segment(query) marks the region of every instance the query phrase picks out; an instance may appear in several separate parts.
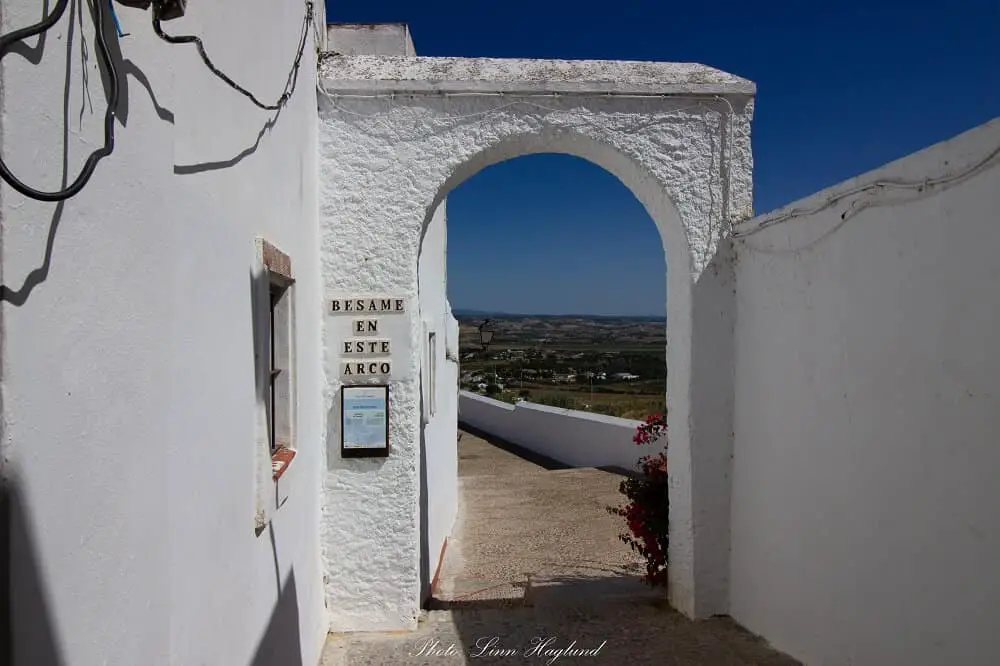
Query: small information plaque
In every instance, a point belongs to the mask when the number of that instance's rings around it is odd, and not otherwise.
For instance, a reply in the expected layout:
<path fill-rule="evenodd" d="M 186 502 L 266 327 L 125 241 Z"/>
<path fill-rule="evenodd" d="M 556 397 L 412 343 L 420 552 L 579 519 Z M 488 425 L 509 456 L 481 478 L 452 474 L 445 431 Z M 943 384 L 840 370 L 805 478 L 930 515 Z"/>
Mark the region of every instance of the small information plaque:
<path fill-rule="evenodd" d="M 343 386 L 341 390 L 341 453 L 343 458 L 372 457 L 387 457 L 389 452 L 388 425 L 389 389 L 387 385 L 359 385 L 357 386 Z"/>

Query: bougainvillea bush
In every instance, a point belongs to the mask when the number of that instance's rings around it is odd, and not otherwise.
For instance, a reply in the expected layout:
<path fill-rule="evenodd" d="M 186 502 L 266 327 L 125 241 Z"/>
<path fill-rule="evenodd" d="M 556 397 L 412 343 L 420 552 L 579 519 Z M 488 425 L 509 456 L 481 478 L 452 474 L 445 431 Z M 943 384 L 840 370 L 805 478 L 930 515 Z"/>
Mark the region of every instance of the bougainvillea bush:
<path fill-rule="evenodd" d="M 666 586 L 668 555 L 668 509 L 669 505 L 667 463 L 666 422 L 663 414 L 657 413 L 648 417 L 639 425 L 633 438 L 634 443 L 640 447 L 663 441 L 663 450 L 654 455 L 646 455 L 639 458 L 640 475 L 622 480 L 619 490 L 628 500 L 624 506 L 608 507 L 608 513 L 625 518 L 628 530 L 619 535 L 620 539 L 646 560 L 646 573 L 642 579 L 652 586 Z"/>

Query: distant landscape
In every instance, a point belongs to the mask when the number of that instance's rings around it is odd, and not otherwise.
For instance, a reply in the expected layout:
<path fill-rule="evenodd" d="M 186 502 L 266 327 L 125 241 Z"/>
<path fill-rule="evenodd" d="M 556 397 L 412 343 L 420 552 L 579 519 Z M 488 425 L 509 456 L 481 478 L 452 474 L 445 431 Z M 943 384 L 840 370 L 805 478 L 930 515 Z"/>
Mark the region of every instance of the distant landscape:
<path fill-rule="evenodd" d="M 458 310 L 453 313 L 460 323 L 460 387 L 513 403 L 522 400 L 559 407 L 636 419 L 665 410 L 666 363 L 665 319 L 661 317 L 626 317 L 583 315 L 529 315 Z M 484 352 L 478 327 L 487 319 L 493 332 L 492 342 Z"/>
<path fill-rule="evenodd" d="M 585 319 L 601 321 L 608 320 L 625 320 L 632 321 L 665 322 L 665 318 L 661 316 L 650 315 L 646 316 L 636 315 L 591 315 L 569 314 L 525 314 L 487 311 L 455 309 L 452 314 L 457 318 L 468 318 L 472 319 L 479 318 L 511 318 L 522 319 L 526 318 L 549 319 Z"/>

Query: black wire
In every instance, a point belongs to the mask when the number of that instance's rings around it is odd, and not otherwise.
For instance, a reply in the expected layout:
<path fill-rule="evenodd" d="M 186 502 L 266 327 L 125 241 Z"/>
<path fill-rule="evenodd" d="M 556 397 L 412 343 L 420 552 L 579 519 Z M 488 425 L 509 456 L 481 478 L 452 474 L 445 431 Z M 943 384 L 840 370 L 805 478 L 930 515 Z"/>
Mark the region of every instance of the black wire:
<path fill-rule="evenodd" d="M 56 192 L 43 192 L 26 185 L 14 176 L 0 157 L 0 177 L 18 192 L 32 199 L 49 202 L 63 201 L 79 193 L 87 183 L 93 174 L 99 161 L 113 152 L 114 146 L 114 124 L 119 98 L 119 79 L 105 37 L 105 12 L 103 0 L 95 0 L 95 27 L 98 52 L 108 70 L 111 89 L 104 123 L 105 145 L 91 154 L 86 161 L 77 179 L 69 186 Z M 9 52 L 13 44 L 44 32 L 48 30 L 56 24 L 65 12 L 70 0 L 59 0 L 51 14 L 38 23 L 0 37 L 0 61 Z"/>
<path fill-rule="evenodd" d="M 96 0 L 94 7 L 95 30 L 99 56 L 108 70 L 110 82 L 110 90 L 104 124 L 105 144 L 87 158 L 77 178 L 69 186 L 55 192 L 44 192 L 26 185 L 14 175 L 0 156 L 0 178 L 14 189 L 27 197 L 41 201 L 56 202 L 68 199 L 79 193 L 91 178 L 99 161 L 114 151 L 114 125 L 120 93 L 119 77 L 106 41 L 105 25 L 106 13 L 102 0 Z M 307 10 L 299 47 L 283 93 L 274 105 L 264 105 L 251 93 L 234 82 L 211 62 L 199 38 L 192 36 L 173 37 L 162 32 L 159 16 L 159 1 L 154 8 L 153 24 L 156 34 L 166 41 L 173 44 L 195 43 L 203 60 L 212 72 L 259 107 L 266 110 L 279 110 L 288 102 L 296 87 L 300 66 L 308 36 L 308 29 L 313 17 L 313 2 L 306 1 Z M 14 44 L 47 31 L 53 27 L 62 17 L 71 0 L 58 0 L 52 12 L 38 23 L 0 37 L 0 60 L 8 54 Z"/>
<path fill-rule="evenodd" d="M 288 101 L 294 92 L 300 66 L 308 36 L 308 30 L 313 17 L 313 4 L 310 0 L 306 2 L 306 13 L 299 47 L 283 92 L 275 104 L 265 104 L 250 92 L 236 83 L 216 66 L 209 57 L 200 38 L 196 36 L 174 36 L 164 33 L 161 26 L 159 15 L 161 0 L 154 5 L 153 18 L 153 25 L 155 33 L 161 38 L 171 44 L 184 44 L 191 43 L 195 44 L 202 59 L 207 67 L 218 77 L 234 89 L 248 98 L 259 108 L 270 111 L 280 110 Z"/>

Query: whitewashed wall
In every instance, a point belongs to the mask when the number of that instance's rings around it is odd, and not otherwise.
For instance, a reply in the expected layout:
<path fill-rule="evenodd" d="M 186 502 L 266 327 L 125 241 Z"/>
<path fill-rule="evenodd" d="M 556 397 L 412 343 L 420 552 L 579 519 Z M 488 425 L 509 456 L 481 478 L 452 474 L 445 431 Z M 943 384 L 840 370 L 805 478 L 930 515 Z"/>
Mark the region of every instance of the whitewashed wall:
<path fill-rule="evenodd" d="M 419 287 L 420 313 L 423 324 L 423 352 L 421 356 L 421 373 L 423 421 L 422 448 L 421 528 L 424 545 L 422 572 L 425 596 L 429 594 L 441 557 L 446 538 L 450 535 L 457 515 L 457 388 L 458 374 L 457 355 L 448 353 L 448 341 L 452 336 L 453 318 L 448 304 L 446 285 L 446 243 L 447 239 L 446 202 L 442 202 L 434 213 L 425 232 L 419 257 Z M 429 348 L 429 336 L 433 331 L 436 340 L 433 351 Z"/>
<path fill-rule="evenodd" d="M 730 220 L 750 209 L 752 82 L 692 64 L 356 56 L 323 58 L 321 77 L 326 94 L 320 102 L 321 262 L 326 289 L 338 293 L 387 293 L 413 300 L 418 290 L 417 258 L 423 233 L 437 204 L 468 177 L 490 164 L 536 152 L 561 152 L 588 159 L 619 177 L 644 205 L 661 233 L 667 260 L 668 406 L 673 454 L 671 496 L 671 601 L 686 614 L 701 617 L 726 610 L 729 543 L 729 462 L 731 458 L 733 284 L 722 235 Z M 331 626 L 336 632 L 415 628 L 421 593 L 420 454 L 421 431 L 419 374 L 423 322 L 408 314 L 410 350 L 394 354 L 390 393 L 390 457 L 376 461 L 339 459 L 336 438 L 330 437 L 321 534 Z M 336 422 L 341 378 L 329 375 L 325 398 L 331 421 Z M 533 94 L 571 93 L 564 99 L 533 100 Z M 334 350 L 340 339 L 330 334 L 327 349 Z M 668 97 L 640 97 L 651 92 Z"/>
<path fill-rule="evenodd" d="M 515 405 L 465 391 L 459 391 L 459 418 L 462 423 L 572 467 L 592 467 L 611 466 L 635 471 L 639 456 L 658 453 L 662 448 L 651 446 L 638 447 L 632 440 L 640 421 L 541 405 L 523 401 Z"/>
<path fill-rule="evenodd" d="M 3 472 L 14 510 L 10 532 L 12 597 L 16 664 L 135 666 L 139 664 L 315 664 L 326 632 L 317 534 L 320 449 L 323 433 L 316 221 L 316 153 L 315 42 L 310 34 L 294 97 L 276 120 L 209 73 L 193 46 L 171 46 L 153 35 L 149 13 L 115 4 L 124 30 L 118 65 L 127 77 L 116 127 L 116 146 L 83 192 L 63 205 L 32 202 L 2 184 L 3 376 Z M 0 140 L 4 158 L 20 178 L 43 189 L 59 188 L 64 128 L 69 128 L 67 170 L 74 179 L 86 155 L 100 144 L 105 102 L 89 14 L 82 17 L 68 13 L 42 40 L 29 39 L 28 51 L 42 55 L 38 65 L 15 53 L 3 59 Z M 273 516 L 272 528 L 255 536 L 255 398 L 250 289 L 257 234 L 290 255 L 296 282 L 297 456 L 282 481 L 288 500 Z M 217 66 L 260 97 L 272 101 L 280 95 L 296 51 L 305 13 L 304 2 L 190 2 L 187 17 L 162 24 L 168 33 L 200 35 Z M 38 22 L 44 4 L 33 0 L 2 0 L 2 33 Z M 316 3 L 316 24 L 323 25 L 323 3 Z"/>
<path fill-rule="evenodd" d="M 846 198 L 821 212 L 790 220 L 746 238 L 738 248 L 737 295 L 735 451 L 732 503 L 731 613 L 735 619 L 808 664 L 937 666 L 1000 663 L 1000 575 L 1000 534 L 997 530 L 1000 411 L 1000 264 L 997 260 L 1000 171 L 995 162 L 962 182 L 921 192 L 891 188 L 875 193 L 865 209 L 866 194 Z M 958 173 L 1000 147 L 1000 121 L 993 122 L 792 205 L 808 211 L 834 195 L 874 181 L 921 181 Z"/>
<path fill-rule="evenodd" d="M 368 23 L 354 24 L 334 23 L 326 26 L 327 44 L 329 51 L 344 55 L 416 55 L 407 23 Z"/>

